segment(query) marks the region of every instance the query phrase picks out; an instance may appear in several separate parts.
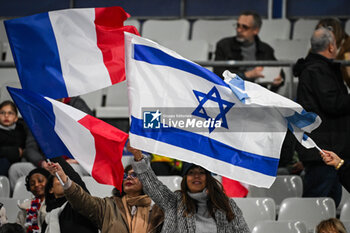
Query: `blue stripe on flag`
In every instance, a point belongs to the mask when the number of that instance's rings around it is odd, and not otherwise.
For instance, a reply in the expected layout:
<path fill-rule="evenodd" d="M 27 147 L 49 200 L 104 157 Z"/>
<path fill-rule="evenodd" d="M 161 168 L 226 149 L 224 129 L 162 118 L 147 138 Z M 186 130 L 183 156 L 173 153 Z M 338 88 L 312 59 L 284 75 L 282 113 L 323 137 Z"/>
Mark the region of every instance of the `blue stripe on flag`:
<path fill-rule="evenodd" d="M 226 162 L 230 164 L 251 170 L 270 176 L 276 176 L 279 159 L 259 155 L 239 150 L 220 142 L 198 134 L 175 128 L 149 129 L 143 129 L 143 121 L 132 116 L 131 117 L 131 121 L 130 132 L 137 135 L 149 138 L 192 151 L 219 160 Z M 198 144 L 201 146 L 196 147 Z"/>
<path fill-rule="evenodd" d="M 148 46 L 138 44 L 134 44 L 134 59 L 140 61 L 146 62 L 154 65 L 158 65 L 167 66 L 176 69 L 184 71 L 203 78 L 218 85 L 229 87 L 222 79 L 215 74 L 208 70 L 192 62 L 185 60 L 176 58 L 166 53 L 161 50 Z"/>
<path fill-rule="evenodd" d="M 8 87 L 8 90 L 12 98 L 16 104 L 23 118 L 29 127 L 40 147 L 48 159 L 64 155 L 68 156 L 74 158 L 56 133 L 54 129 L 55 125 L 55 117 L 52 104 L 47 100 L 41 96 L 27 90 L 19 89 Z"/>
<path fill-rule="evenodd" d="M 301 113 L 295 112 L 294 115 L 287 117 L 286 118 L 288 122 L 301 129 L 314 123 L 317 117 L 317 114 L 311 112 L 307 112 L 303 109 Z"/>
<path fill-rule="evenodd" d="M 58 47 L 48 13 L 42 13 L 34 15 L 5 21 L 5 25 L 9 41 L 14 59 L 21 83 L 23 89 L 28 89 L 41 94 L 45 96 L 49 96 L 55 99 L 69 96 L 68 94 L 62 73 Z M 46 88 L 48 87 L 52 87 L 54 89 Z"/>

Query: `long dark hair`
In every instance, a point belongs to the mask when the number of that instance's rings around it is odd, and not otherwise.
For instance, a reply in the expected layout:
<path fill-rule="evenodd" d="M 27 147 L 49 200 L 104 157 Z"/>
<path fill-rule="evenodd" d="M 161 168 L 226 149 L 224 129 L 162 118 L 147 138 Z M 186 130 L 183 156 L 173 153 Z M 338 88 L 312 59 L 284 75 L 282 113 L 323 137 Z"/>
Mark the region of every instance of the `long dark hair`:
<path fill-rule="evenodd" d="M 222 184 L 217 180 L 205 169 L 200 167 L 206 171 L 206 186 L 208 193 L 207 207 L 210 215 L 215 219 L 215 210 L 221 210 L 225 212 L 228 222 L 231 222 L 235 217 L 230 204 L 229 198 L 224 192 Z M 187 184 L 187 173 L 183 178 L 181 185 L 182 205 L 185 207 L 184 216 L 196 214 L 195 213 L 197 210 L 197 204 L 195 200 L 189 196 L 187 192 L 189 191 Z"/>

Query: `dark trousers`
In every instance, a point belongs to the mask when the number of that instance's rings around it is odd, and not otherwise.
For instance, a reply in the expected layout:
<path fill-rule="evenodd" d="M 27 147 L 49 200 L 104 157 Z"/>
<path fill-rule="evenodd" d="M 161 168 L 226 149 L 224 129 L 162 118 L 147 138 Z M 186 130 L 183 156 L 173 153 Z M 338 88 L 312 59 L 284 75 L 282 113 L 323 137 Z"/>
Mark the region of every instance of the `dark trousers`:
<path fill-rule="evenodd" d="M 304 188 L 303 193 L 303 197 L 330 197 L 334 199 L 336 206 L 338 206 L 341 200 L 342 192 L 342 187 L 339 181 L 338 177 L 337 172 L 334 167 L 323 164 L 318 164 L 320 165 L 305 166 Z"/>
<path fill-rule="evenodd" d="M 8 176 L 8 171 L 11 165 L 11 164 L 7 158 L 0 158 L 0 175 L 4 176 Z"/>

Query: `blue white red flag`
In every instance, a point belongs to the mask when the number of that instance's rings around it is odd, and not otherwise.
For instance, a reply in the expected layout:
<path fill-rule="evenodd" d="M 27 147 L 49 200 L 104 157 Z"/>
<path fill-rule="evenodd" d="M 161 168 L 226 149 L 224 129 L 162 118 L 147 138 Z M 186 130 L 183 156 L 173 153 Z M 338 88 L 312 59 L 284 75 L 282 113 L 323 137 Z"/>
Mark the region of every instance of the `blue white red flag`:
<path fill-rule="evenodd" d="M 125 32 L 126 72 L 129 93 L 130 125 L 130 131 L 129 135 L 131 146 L 146 151 L 198 164 L 215 173 L 245 183 L 268 188 L 274 182 L 278 166 L 281 148 L 289 125 L 292 125 L 302 131 L 310 131 L 320 125 L 320 118 L 314 114 L 305 112 L 299 104 L 272 92 L 256 84 L 244 81 L 238 77 L 232 78 L 226 82 L 208 70 L 184 58 L 172 51 L 149 40 Z"/>
<path fill-rule="evenodd" d="M 120 7 L 103 8 L 70 9 L 54 11 L 5 21 L 5 27 L 20 80 L 23 89 L 27 89 L 55 99 L 80 95 L 112 85 L 125 80 L 124 45 L 124 31 L 139 34 L 134 26 L 123 26 L 123 22 L 130 16 Z"/>
<path fill-rule="evenodd" d="M 128 136 L 127 134 L 110 125 L 79 110 L 61 102 L 39 95 L 28 90 L 11 88 L 7 88 L 17 106 L 21 114 L 47 158 L 51 158 L 65 155 L 73 158 L 77 160 L 81 166 L 92 175 L 97 182 L 112 185 L 121 190 L 123 175 L 123 168 L 121 160 L 124 146 Z"/>

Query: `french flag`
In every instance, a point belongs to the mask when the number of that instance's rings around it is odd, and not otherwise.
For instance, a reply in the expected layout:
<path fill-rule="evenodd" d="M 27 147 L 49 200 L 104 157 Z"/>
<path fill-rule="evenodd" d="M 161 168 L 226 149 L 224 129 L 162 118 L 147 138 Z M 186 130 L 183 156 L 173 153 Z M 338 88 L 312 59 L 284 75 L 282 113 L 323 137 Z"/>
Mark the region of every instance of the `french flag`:
<path fill-rule="evenodd" d="M 20 80 L 23 89 L 27 89 L 55 99 L 80 95 L 112 85 L 125 80 L 124 45 L 124 31 L 139 35 L 136 28 L 132 26 L 123 26 L 124 21 L 130 16 L 120 7 L 108 7 L 104 8 L 71 9 L 48 12 L 5 21 L 5 27 Z"/>
<path fill-rule="evenodd" d="M 94 178 L 97 182 L 112 185 L 121 190 L 124 169 L 121 160 L 123 149 L 128 136 L 126 133 L 104 122 L 66 104 L 52 99 L 48 97 L 44 97 L 28 90 L 12 88 L 8 87 L 8 90 L 17 106 L 21 114 L 40 146 L 47 158 L 51 158 L 65 155 L 76 159 Z"/>

